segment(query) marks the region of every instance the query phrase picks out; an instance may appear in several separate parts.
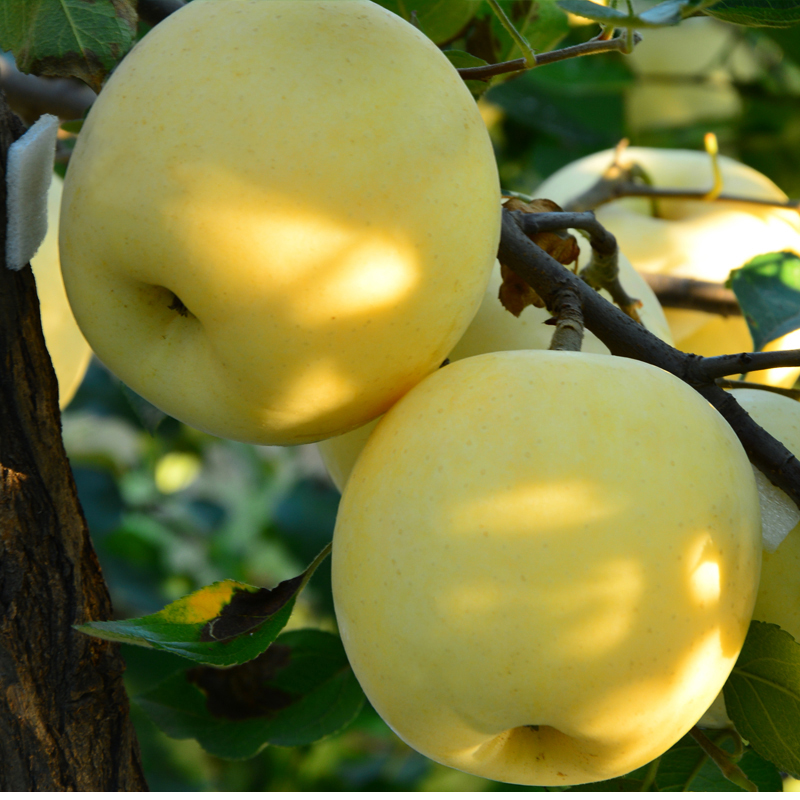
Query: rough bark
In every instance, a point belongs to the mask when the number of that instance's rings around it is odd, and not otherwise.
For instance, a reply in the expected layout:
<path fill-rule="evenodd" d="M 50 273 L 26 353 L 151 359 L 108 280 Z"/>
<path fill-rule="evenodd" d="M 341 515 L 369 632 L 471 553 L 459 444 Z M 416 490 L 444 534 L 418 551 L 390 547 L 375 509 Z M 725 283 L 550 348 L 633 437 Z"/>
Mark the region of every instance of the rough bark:
<path fill-rule="evenodd" d="M 0 569 L 0 791 L 118 791 L 147 790 L 122 678 L 124 667 L 116 645 L 89 638 L 73 629 L 73 624 L 112 617 L 111 604 L 82 513 L 68 461 L 62 443 L 56 381 L 42 335 L 35 283 L 29 266 L 16 273 L 0 267 Z M 6 210 L 5 171 L 7 148 L 23 131 L 22 123 L 10 112 L 0 92 L 0 253 L 5 253 Z"/>

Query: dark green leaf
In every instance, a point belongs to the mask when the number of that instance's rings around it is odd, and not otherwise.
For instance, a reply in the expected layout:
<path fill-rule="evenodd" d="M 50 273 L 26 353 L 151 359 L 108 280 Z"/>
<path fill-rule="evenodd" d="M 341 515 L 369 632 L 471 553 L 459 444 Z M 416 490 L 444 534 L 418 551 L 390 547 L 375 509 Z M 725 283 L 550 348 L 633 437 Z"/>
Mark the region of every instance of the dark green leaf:
<path fill-rule="evenodd" d="M 137 17 L 133 4 L 127 0 L 5 0 L 0 6 L 0 48 L 12 52 L 21 71 L 40 75 L 64 77 L 76 76 L 98 91 L 106 76 L 131 47 L 136 33 Z"/>
<path fill-rule="evenodd" d="M 461 32 L 474 16 L 480 5 L 474 0 L 379 0 L 379 4 L 406 20 L 411 21 L 412 12 L 415 13 L 417 22 L 422 32 L 437 44 L 444 44 L 452 40 Z"/>
<path fill-rule="evenodd" d="M 784 28 L 790 27 L 800 22 L 800 2 L 796 0 L 725 0 L 705 9 L 706 14 L 728 22 L 746 26 Z"/>
<path fill-rule="evenodd" d="M 780 629 L 777 625 L 753 621 L 735 667 L 724 687 L 724 695 L 728 714 L 738 730 L 758 754 L 772 762 L 780 769 L 796 776 L 800 775 L 800 646 L 791 635 Z"/>
<path fill-rule="evenodd" d="M 200 668 L 172 676 L 153 690 L 139 697 L 137 701 L 159 727 L 174 738 L 196 738 L 206 750 L 222 758 L 250 758 L 267 744 L 290 746 L 308 744 L 343 728 L 355 718 L 364 703 L 364 696 L 350 668 L 340 640 L 332 634 L 314 630 L 302 630 L 282 634 L 266 652 L 246 665 L 223 670 Z"/>
<path fill-rule="evenodd" d="M 455 68 L 465 68 L 486 66 L 488 62 L 467 52 L 459 50 L 445 50 L 444 54 Z"/>
<path fill-rule="evenodd" d="M 718 767 L 705 753 L 691 735 L 687 735 L 662 755 L 655 781 L 656 788 L 661 792 L 670 791 L 682 792 L 691 791 L 739 792 L 744 790 L 727 780 Z M 781 791 L 781 775 L 775 767 L 752 751 L 746 751 L 738 765 L 747 776 L 763 791 Z M 720 747 L 729 752 L 734 751 L 729 733 L 707 730 L 706 735 Z"/>
<path fill-rule="evenodd" d="M 800 257 L 790 252 L 764 254 L 753 259 L 740 269 L 731 272 L 729 284 L 738 299 L 752 336 L 755 347 L 758 351 L 771 341 L 800 327 Z"/>
<path fill-rule="evenodd" d="M 302 574 L 283 582 L 273 589 L 267 590 L 228 580 L 215 583 L 174 602 L 155 614 L 129 620 L 109 622 L 90 622 L 76 628 L 95 637 L 168 651 L 202 664 L 225 666 L 245 663 L 264 652 L 288 621 L 297 596 L 328 552 L 327 547 Z"/>

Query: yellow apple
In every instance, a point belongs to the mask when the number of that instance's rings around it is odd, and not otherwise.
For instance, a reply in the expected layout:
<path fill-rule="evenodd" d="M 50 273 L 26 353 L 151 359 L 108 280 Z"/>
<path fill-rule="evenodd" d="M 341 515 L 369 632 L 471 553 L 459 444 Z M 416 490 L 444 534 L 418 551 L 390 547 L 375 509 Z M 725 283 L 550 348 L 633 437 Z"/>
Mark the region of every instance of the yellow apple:
<path fill-rule="evenodd" d="M 195 0 L 154 28 L 123 61 L 97 99 L 81 133 L 67 174 L 62 215 L 61 249 L 66 288 L 78 322 L 100 359 L 128 385 L 166 412 L 197 428 L 228 438 L 260 443 L 295 444 L 338 434 L 376 417 L 443 361 L 478 309 L 496 255 L 500 224 L 499 181 L 489 137 L 470 92 L 441 51 L 412 25 L 368 0 L 271 0 Z"/>
<path fill-rule="evenodd" d="M 658 200 L 659 217 L 652 216 L 650 202 L 642 198 L 625 198 L 601 206 L 595 211 L 600 222 L 616 236 L 619 245 L 638 271 L 723 283 L 732 271 L 761 253 L 786 250 L 800 253 L 800 219 L 795 211 L 743 203 Z M 709 356 L 752 349 L 752 340 L 743 317 L 733 316 L 725 318 L 695 310 L 665 309 L 676 346 L 683 350 Z M 657 187 L 693 190 L 710 189 L 713 181 L 711 159 L 705 152 L 632 147 L 624 152 L 623 163 L 635 162 L 642 166 Z M 539 186 L 536 193 L 563 205 L 593 185 L 613 161 L 613 150 L 606 150 L 579 160 L 561 169 Z M 787 196 L 766 176 L 732 159 L 720 156 L 719 161 L 726 193 L 782 202 Z M 749 379 L 774 385 L 791 386 L 800 374 L 800 369 L 754 372 Z M 785 336 L 765 348 L 776 349 L 791 346 Z"/>
<path fill-rule="evenodd" d="M 48 230 L 44 240 L 31 261 L 31 265 L 36 281 L 40 305 L 43 332 L 59 385 L 59 401 L 62 409 L 70 402 L 83 378 L 91 357 L 91 350 L 75 320 L 66 295 L 60 267 L 58 244 L 58 221 L 64 181 L 54 173 L 48 194 Z"/>
<path fill-rule="evenodd" d="M 461 339 L 449 355 L 451 361 L 489 352 L 548 348 L 555 328 L 544 324 L 551 316 L 547 310 L 528 305 L 518 318 L 506 310 L 497 298 L 502 281 L 499 263 L 497 263 L 477 314 Z M 356 460 L 376 422 L 367 425 L 339 436 L 322 441 L 317 446 L 336 488 L 342 490 Z M 630 295 L 641 300 L 643 304 L 639 310 L 643 323 L 660 338 L 672 344 L 671 334 L 661 306 L 649 286 L 633 268 L 625 255 L 619 254 L 620 281 Z M 608 350 L 597 337 L 587 330 L 583 342 L 582 351 L 607 354 Z M 578 241 L 581 253 L 578 263 L 579 268 L 585 266 L 592 252 L 586 240 L 579 236 Z"/>
<path fill-rule="evenodd" d="M 774 552 L 763 552 L 762 577 L 753 615 L 753 619 L 777 624 L 800 642 L 800 522 L 788 534 Z M 740 404 L 761 426 L 778 439 L 795 455 L 800 454 L 800 403 L 789 398 L 767 391 L 751 389 L 736 389 L 731 392 Z"/>
<path fill-rule="evenodd" d="M 427 757 L 464 771 L 507 782 L 536 785 L 566 785 L 597 781 L 626 773 L 659 756 L 690 729 L 718 693 L 735 662 L 748 627 L 757 591 L 761 551 L 759 501 L 752 470 L 738 439 L 720 415 L 692 389 L 664 371 L 632 360 L 577 352 L 519 351 L 474 356 L 441 368 L 408 393 L 378 422 L 344 490 L 333 539 L 333 590 L 337 621 L 350 662 L 373 707 L 402 739 Z"/>
<path fill-rule="evenodd" d="M 752 80 L 759 72 L 758 62 L 750 46 L 741 39 L 733 26 L 708 17 L 697 17 L 682 21 L 678 26 L 641 30 L 642 40 L 625 60 L 638 78 L 626 92 L 625 108 L 627 123 L 634 132 L 659 127 L 683 127 L 700 122 L 711 122 L 731 118 L 742 112 L 742 100 L 734 84 L 735 80 Z"/>
<path fill-rule="evenodd" d="M 791 529 L 773 553 L 765 548 L 762 554 L 761 578 L 752 619 L 777 624 L 800 642 L 800 522 Z M 800 453 L 800 404 L 796 401 L 769 391 L 742 388 L 730 391 L 739 403 L 755 421 L 783 443 L 794 454 Z M 728 716 L 723 697 L 721 692 L 712 705 L 704 714 L 699 723 L 702 727 L 723 728 L 732 724 Z M 770 520 L 764 520 L 765 530 Z"/>

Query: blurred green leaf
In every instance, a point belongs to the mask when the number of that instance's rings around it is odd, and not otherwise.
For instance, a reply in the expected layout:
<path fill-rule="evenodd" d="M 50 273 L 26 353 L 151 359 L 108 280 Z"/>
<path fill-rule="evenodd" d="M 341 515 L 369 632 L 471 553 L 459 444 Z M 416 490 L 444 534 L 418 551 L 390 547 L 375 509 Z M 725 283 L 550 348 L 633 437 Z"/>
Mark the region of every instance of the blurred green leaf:
<path fill-rule="evenodd" d="M 764 254 L 753 259 L 741 268 L 732 272 L 728 282 L 738 300 L 752 336 L 755 347 L 758 351 L 771 341 L 800 327 L 800 256 L 790 252 Z"/>
<path fill-rule="evenodd" d="M 800 775 L 800 731 L 797 726 L 800 715 L 800 646 L 791 635 L 773 624 L 753 621 L 735 666 L 724 687 L 724 696 L 728 714 L 738 730 L 758 754 L 772 762 L 780 769 L 796 776 Z"/>
<path fill-rule="evenodd" d="M 73 472 L 79 497 L 88 524 L 93 536 L 102 537 L 117 528 L 121 521 L 123 508 L 122 499 L 116 483 L 109 472 L 85 467 L 75 466 Z"/>
<path fill-rule="evenodd" d="M 99 91 L 106 76 L 131 47 L 136 33 L 137 17 L 134 5 L 128 0 L 5 0 L 0 6 L 0 48 L 13 52 L 18 66 L 23 72 L 60 77 L 75 76 Z"/>
<path fill-rule="evenodd" d="M 528 42 L 536 53 L 553 50 L 570 31 L 568 19 L 555 0 L 499 0 L 499 3 L 518 31 Z M 498 43 L 496 61 L 507 61 L 524 55 L 492 11 L 486 12 L 491 15 L 491 32 Z"/>
<path fill-rule="evenodd" d="M 222 758 L 250 758 L 266 744 L 293 746 L 311 743 L 343 728 L 357 716 L 364 702 L 364 696 L 350 668 L 340 640 L 333 634 L 315 630 L 301 630 L 282 634 L 265 653 L 247 664 L 224 670 L 197 668 L 171 677 L 136 700 L 156 724 L 174 738 L 196 738 L 206 750 Z"/>
<path fill-rule="evenodd" d="M 423 33 L 439 45 L 445 44 L 457 36 L 472 19 L 480 4 L 474 0 L 379 0 L 379 4 L 406 20 L 410 22 L 412 13 L 416 13 L 416 20 Z"/>
<path fill-rule="evenodd" d="M 90 622 L 75 628 L 95 637 L 169 651 L 199 663 L 220 666 L 229 666 L 249 661 L 265 651 L 288 621 L 297 595 L 304 587 L 316 568 L 330 551 L 327 547 L 304 572 L 270 590 L 251 586 L 230 580 L 217 582 L 170 604 L 155 614 L 129 620 L 109 622 Z"/>
<path fill-rule="evenodd" d="M 125 383 L 120 382 L 121 389 L 141 424 L 151 435 L 155 435 L 156 431 L 164 420 L 168 418 L 168 415 L 132 390 Z"/>
<path fill-rule="evenodd" d="M 746 26 L 761 27 L 788 28 L 800 22 L 800 2 L 796 0 L 724 0 L 704 9 L 705 13 L 724 21 Z"/>
<path fill-rule="evenodd" d="M 687 14 L 702 4 L 696 0 L 666 0 L 639 14 L 631 14 L 587 0 L 557 0 L 559 6 L 564 10 L 606 25 L 611 24 L 619 27 L 644 28 L 671 26 L 677 25 Z"/>

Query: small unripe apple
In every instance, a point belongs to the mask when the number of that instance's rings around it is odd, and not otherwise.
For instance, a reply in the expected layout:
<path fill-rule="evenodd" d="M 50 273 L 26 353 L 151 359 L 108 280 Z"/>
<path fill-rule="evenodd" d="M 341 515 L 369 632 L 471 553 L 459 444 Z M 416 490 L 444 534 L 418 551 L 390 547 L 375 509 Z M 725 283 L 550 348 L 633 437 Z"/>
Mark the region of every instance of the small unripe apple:
<path fill-rule="evenodd" d="M 546 309 L 529 306 L 517 317 L 505 309 L 498 297 L 502 279 L 499 263 L 495 267 L 478 312 L 461 339 L 449 355 L 451 361 L 489 352 L 548 348 L 555 328 L 544 323 L 552 316 Z M 318 447 L 322 458 L 335 485 L 341 492 L 357 458 L 376 422 L 366 425 L 344 434 L 319 442 Z M 672 345 L 672 337 L 663 311 L 652 289 L 633 268 L 627 258 L 620 252 L 619 263 L 620 279 L 628 294 L 642 302 L 639 313 L 645 327 Z M 596 336 L 586 329 L 582 351 L 608 354 L 608 350 Z M 579 269 L 586 265 L 590 257 L 591 249 L 587 241 L 579 236 L 580 257 L 578 263 Z"/>
<path fill-rule="evenodd" d="M 794 210 L 742 203 L 661 199 L 657 201 L 658 217 L 652 216 L 651 202 L 644 198 L 624 198 L 596 208 L 598 220 L 615 235 L 620 248 L 638 271 L 721 283 L 727 280 L 731 270 L 739 268 L 757 255 L 785 250 L 800 253 L 800 219 Z M 677 348 L 707 356 L 752 350 L 752 341 L 744 317 L 734 316 L 724 318 L 700 311 L 667 308 L 666 313 Z M 638 163 L 647 172 L 656 187 L 692 190 L 711 189 L 713 182 L 711 159 L 705 152 L 632 147 L 624 151 L 622 163 Z M 614 151 L 606 150 L 576 161 L 558 171 L 537 188 L 537 196 L 545 197 L 563 205 L 590 188 L 613 161 Z M 724 193 L 783 202 L 787 197 L 770 179 L 755 170 L 730 158 L 719 156 Z M 800 373 L 800 369 L 763 372 L 750 374 L 749 380 L 790 387 Z M 766 349 L 778 349 L 789 345 L 777 340 Z"/>
<path fill-rule="evenodd" d="M 759 501 L 753 474 L 741 444 L 723 418 L 691 388 L 664 371 L 633 360 L 577 352 L 519 351 L 475 356 L 443 367 L 408 393 L 377 423 L 344 490 L 333 537 L 333 590 L 337 620 L 351 666 L 374 708 L 402 739 L 429 758 L 470 773 L 512 783 L 559 786 L 603 780 L 629 772 L 659 756 L 691 728 L 718 693 L 733 666 L 746 635 L 757 591 L 761 552 Z"/>
<path fill-rule="evenodd" d="M 91 350 L 76 322 L 68 301 L 61 273 L 58 244 L 58 221 L 64 181 L 54 173 L 48 193 L 48 230 L 45 238 L 31 261 L 31 265 L 36 281 L 43 332 L 59 385 L 59 403 L 62 408 L 66 407 L 74 395 L 84 376 L 91 357 Z"/>
<path fill-rule="evenodd" d="M 369 0 L 305 0 L 194 0 L 153 29 L 120 64 L 94 105 L 80 135 L 67 175 L 62 216 L 61 250 L 66 287 L 76 318 L 100 359 L 128 385 L 164 411 L 193 426 L 224 437 L 257 443 L 297 444 L 341 433 L 375 418 L 444 360 L 478 309 L 496 255 L 500 224 L 499 180 L 490 140 L 473 98 L 447 57 L 415 27 Z"/>

